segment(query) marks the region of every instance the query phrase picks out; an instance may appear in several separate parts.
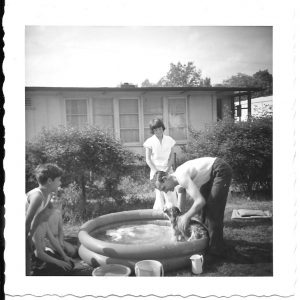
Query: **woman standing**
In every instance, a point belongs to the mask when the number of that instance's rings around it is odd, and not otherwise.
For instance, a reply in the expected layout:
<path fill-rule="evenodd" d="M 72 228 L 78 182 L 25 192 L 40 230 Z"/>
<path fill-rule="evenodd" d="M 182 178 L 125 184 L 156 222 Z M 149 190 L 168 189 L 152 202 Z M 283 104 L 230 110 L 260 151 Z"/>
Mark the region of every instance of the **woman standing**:
<path fill-rule="evenodd" d="M 164 134 L 165 127 L 163 122 L 160 118 L 156 118 L 151 121 L 149 125 L 150 131 L 153 135 L 145 141 L 143 145 L 146 151 L 146 162 L 150 169 L 150 181 L 153 177 L 157 171 L 163 171 L 169 174 L 173 173 L 172 165 L 174 161 L 174 147 L 176 143 L 174 139 Z M 177 197 L 175 192 L 167 192 L 169 193 L 162 192 L 155 188 L 155 201 L 153 209 L 163 210 L 164 206 L 172 206 L 177 205 Z"/>

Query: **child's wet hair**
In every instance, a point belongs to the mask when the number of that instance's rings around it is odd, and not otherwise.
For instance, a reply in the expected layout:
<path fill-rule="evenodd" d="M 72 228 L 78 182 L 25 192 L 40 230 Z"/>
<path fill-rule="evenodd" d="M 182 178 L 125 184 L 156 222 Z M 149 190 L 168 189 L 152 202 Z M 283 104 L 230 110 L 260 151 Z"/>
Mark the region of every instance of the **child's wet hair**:
<path fill-rule="evenodd" d="M 63 173 L 63 170 L 55 164 L 49 163 L 45 163 L 47 164 L 41 164 L 37 166 L 34 172 L 35 177 L 39 184 L 46 184 L 46 183 L 49 178 L 53 180 L 56 178 L 61 177 Z"/>
<path fill-rule="evenodd" d="M 149 124 L 149 126 L 151 134 L 154 134 L 154 130 L 161 127 L 163 130 L 163 131 L 165 130 L 165 126 L 162 120 L 158 118 L 154 118 L 156 119 L 152 119 Z"/>

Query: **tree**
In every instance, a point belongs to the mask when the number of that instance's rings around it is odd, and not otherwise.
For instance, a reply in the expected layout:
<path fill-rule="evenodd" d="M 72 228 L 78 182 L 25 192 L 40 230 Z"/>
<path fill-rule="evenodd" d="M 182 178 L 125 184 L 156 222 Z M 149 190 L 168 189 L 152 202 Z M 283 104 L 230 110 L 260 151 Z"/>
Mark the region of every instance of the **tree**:
<path fill-rule="evenodd" d="M 179 61 L 176 65 L 172 63 L 170 65 L 170 69 L 165 77 L 162 77 L 158 83 L 159 85 L 163 86 L 172 87 L 176 87 L 176 86 L 180 87 L 201 86 L 205 86 L 205 84 L 209 84 L 207 85 L 210 86 L 210 79 L 208 78 L 203 79 L 202 76 L 202 71 L 194 66 L 193 62 L 189 62 L 186 64 L 181 64 Z"/>
<path fill-rule="evenodd" d="M 251 76 L 243 73 L 239 73 L 236 75 L 232 76 L 228 79 L 223 81 L 223 86 L 234 87 L 254 87 L 255 85 L 255 79 Z"/>
<path fill-rule="evenodd" d="M 263 89 L 262 91 L 256 92 L 252 95 L 255 97 L 264 96 L 273 94 L 273 78 L 272 74 L 269 73 L 268 70 L 262 70 L 264 71 L 259 70 L 259 71 L 255 73 L 251 76 L 243 73 L 239 73 L 236 75 L 231 76 L 229 79 L 224 80 L 222 84 L 214 85 L 217 86 L 240 87 L 258 87 Z"/>
<path fill-rule="evenodd" d="M 142 83 L 142 87 L 149 87 L 153 86 L 162 87 L 191 87 L 204 86 L 211 87 L 211 81 L 209 77 L 202 78 L 202 71 L 199 69 L 197 69 L 193 62 L 189 62 L 186 64 L 182 64 L 179 62 L 176 64 L 170 63 L 170 68 L 167 74 L 159 80 L 156 84 L 152 83 L 147 79 Z"/>
<path fill-rule="evenodd" d="M 263 94 L 264 95 L 272 95 L 273 93 L 273 78 L 272 74 L 269 73 L 268 70 L 265 70 L 261 71 L 261 70 L 252 75 L 255 81 L 255 86 L 260 86 L 264 89 Z"/>
<path fill-rule="evenodd" d="M 144 87 L 154 87 L 158 85 L 154 83 L 152 83 L 148 80 L 150 79 L 145 79 L 142 83 L 141 86 Z"/>

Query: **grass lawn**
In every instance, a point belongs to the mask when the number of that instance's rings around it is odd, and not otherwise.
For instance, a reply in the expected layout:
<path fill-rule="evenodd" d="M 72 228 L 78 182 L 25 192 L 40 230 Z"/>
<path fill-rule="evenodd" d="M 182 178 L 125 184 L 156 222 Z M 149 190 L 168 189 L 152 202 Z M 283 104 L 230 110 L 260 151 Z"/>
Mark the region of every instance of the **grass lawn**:
<path fill-rule="evenodd" d="M 227 244 L 234 247 L 238 254 L 232 259 L 220 259 L 206 260 L 204 264 L 204 272 L 200 275 L 192 275 L 190 268 L 180 270 L 166 273 L 165 276 L 255 276 L 273 276 L 273 232 L 272 219 L 267 219 L 231 220 L 232 210 L 242 208 L 268 210 L 272 212 L 272 201 L 259 200 L 248 200 L 245 198 L 237 198 L 235 197 L 228 200 L 225 212 L 224 225 L 224 237 Z M 75 275 L 87 276 L 91 275 L 92 269 L 82 261 L 78 260 L 74 273 L 69 275 Z M 76 239 L 79 228 L 81 224 L 76 225 L 65 225 L 65 229 L 66 237 L 74 241 Z"/>

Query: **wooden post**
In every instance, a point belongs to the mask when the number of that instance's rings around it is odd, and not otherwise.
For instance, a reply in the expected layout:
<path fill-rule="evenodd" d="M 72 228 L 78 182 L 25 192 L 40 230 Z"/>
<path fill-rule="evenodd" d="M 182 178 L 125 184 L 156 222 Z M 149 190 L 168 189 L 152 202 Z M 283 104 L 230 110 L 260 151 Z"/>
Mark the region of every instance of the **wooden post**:
<path fill-rule="evenodd" d="M 223 99 L 217 98 L 217 121 L 222 120 L 223 115 L 222 108 L 222 100 Z"/>
<path fill-rule="evenodd" d="M 248 120 L 251 116 L 251 92 L 249 92 L 248 95 L 247 99 L 248 101 L 247 100 L 248 104 Z"/>
<path fill-rule="evenodd" d="M 235 106 L 234 95 L 231 99 L 231 116 L 233 120 L 235 117 Z"/>
<path fill-rule="evenodd" d="M 241 96 L 239 93 L 239 108 L 241 108 Z M 239 120 L 240 122 L 241 120 L 241 111 L 240 109 Z"/>
<path fill-rule="evenodd" d="M 241 121 L 241 117 L 242 111 L 241 105 L 237 105 L 237 118 L 238 116 Z"/>

